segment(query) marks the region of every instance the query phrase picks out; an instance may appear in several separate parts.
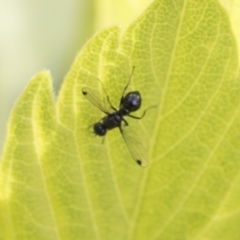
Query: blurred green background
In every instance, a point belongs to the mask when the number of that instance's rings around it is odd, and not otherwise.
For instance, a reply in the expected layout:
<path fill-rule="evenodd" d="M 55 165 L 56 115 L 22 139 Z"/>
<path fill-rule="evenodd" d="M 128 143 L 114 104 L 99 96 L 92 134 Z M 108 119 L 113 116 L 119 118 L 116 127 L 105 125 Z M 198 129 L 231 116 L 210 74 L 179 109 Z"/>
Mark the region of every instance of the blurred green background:
<path fill-rule="evenodd" d="M 67 73 L 77 54 L 86 41 L 89 40 L 94 33 L 104 28 L 115 25 L 120 25 L 124 28 L 141 14 L 153 0 L 67 0 L 61 1 L 53 0 L 49 1 L 45 0 L 40 1 L 14 0 L 0 0 L 0 104 L 0 156 L 7 131 L 7 123 L 11 109 L 19 96 L 33 75 L 42 70 L 47 69 L 51 72 L 55 93 L 57 94 L 64 77 Z"/>

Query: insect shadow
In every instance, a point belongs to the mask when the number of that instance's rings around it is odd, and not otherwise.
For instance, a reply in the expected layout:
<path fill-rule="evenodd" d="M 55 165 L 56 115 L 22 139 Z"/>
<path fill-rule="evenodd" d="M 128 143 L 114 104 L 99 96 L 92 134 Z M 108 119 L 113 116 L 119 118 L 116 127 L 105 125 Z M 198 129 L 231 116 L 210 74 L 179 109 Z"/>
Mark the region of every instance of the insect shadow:
<path fill-rule="evenodd" d="M 101 136 L 105 136 L 107 133 L 107 131 L 118 127 L 132 157 L 138 165 L 144 167 L 148 164 L 146 152 L 143 145 L 139 139 L 136 133 L 131 130 L 127 121 L 125 118 L 126 116 L 135 119 L 139 120 L 143 118 L 148 110 L 157 106 L 152 106 L 144 110 L 143 114 L 140 117 L 132 115 L 131 113 L 137 111 L 141 107 L 142 101 L 141 95 L 139 91 L 134 91 L 128 92 L 125 96 L 125 93 L 131 81 L 134 71 L 135 67 L 133 67 L 132 72 L 126 86 L 124 87 L 122 95 L 120 101 L 118 110 L 113 106 L 107 93 L 103 86 L 102 86 L 107 98 L 107 106 L 104 102 L 102 96 L 96 91 L 90 88 L 86 87 L 82 88 L 82 94 L 94 105 L 101 111 L 107 115 L 101 119 L 93 125 L 93 131 L 96 135 Z"/>

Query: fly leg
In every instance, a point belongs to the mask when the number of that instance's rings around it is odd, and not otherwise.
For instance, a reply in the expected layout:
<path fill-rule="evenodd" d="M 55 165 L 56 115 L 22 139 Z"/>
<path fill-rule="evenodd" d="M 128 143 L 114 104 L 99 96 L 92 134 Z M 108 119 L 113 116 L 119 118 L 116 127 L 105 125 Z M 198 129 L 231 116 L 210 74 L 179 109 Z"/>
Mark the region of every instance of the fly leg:
<path fill-rule="evenodd" d="M 143 114 L 141 115 L 143 116 L 137 117 L 139 116 L 134 116 L 130 114 L 128 116 L 135 119 L 139 119 L 138 120 L 143 118 L 145 116 L 146 112 L 152 108 L 156 108 L 158 106 L 152 106 L 144 110 Z"/>

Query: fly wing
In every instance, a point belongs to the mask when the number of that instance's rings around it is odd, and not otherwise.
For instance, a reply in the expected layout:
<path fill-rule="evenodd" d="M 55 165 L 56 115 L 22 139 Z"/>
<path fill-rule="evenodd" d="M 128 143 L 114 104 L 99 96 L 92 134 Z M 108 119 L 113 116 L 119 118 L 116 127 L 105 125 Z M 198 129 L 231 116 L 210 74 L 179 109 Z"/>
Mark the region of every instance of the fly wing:
<path fill-rule="evenodd" d="M 142 167 L 146 167 L 148 165 L 147 154 L 142 143 L 137 135 L 133 130 L 128 128 L 128 127 L 123 128 L 119 127 L 120 131 L 128 148 L 128 149 L 136 163 Z"/>
<path fill-rule="evenodd" d="M 85 97 L 94 105 L 99 109 L 106 114 L 109 114 L 109 112 L 111 108 L 111 107 L 107 100 L 106 102 L 107 99 L 104 99 L 100 94 L 100 93 L 95 90 L 92 89 L 87 87 L 83 87 L 85 88 L 82 88 L 82 92 Z"/>

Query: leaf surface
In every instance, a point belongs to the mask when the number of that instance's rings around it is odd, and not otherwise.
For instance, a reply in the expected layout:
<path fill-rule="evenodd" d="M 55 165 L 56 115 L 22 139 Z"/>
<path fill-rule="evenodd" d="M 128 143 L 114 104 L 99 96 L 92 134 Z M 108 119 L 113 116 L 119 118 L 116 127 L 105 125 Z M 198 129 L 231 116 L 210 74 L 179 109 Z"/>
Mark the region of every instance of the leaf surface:
<path fill-rule="evenodd" d="M 181 1 L 157 0 L 123 33 L 117 28 L 110 28 L 97 34 L 85 47 L 75 61 L 64 81 L 55 106 L 48 72 L 39 73 L 29 84 L 13 110 L 10 122 L 8 135 L 0 171 L 0 239 L 6 239 L 130 239 L 192 240 L 209 239 L 238 239 L 240 234 L 239 228 L 240 220 L 239 208 L 240 182 L 240 112 L 240 83 L 236 45 L 226 14 L 216 1 Z M 90 126 L 99 121 L 104 115 L 82 95 L 82 87 L 95 89 L 104 95 L 103 85 L 113 104 L 117 108 L 123 90 L 130 77 L 133 65 L 136 68 L 128 91 L 137 90 L 141 93 L 143 101 L 142 107 L 135 115 L 140 116 L 144 109 L 157 104 L 157 109 L 151 109 L 142 120 L 128 119 L 129 125 L 136 131 L 143 141 L 149 157 L 149 165 L 145 168 L 139 167 L 132 159 L 118 130 L 109 131 L 103 145 L 101 139 L 93 136 Z"/>

